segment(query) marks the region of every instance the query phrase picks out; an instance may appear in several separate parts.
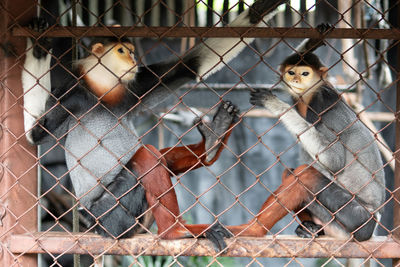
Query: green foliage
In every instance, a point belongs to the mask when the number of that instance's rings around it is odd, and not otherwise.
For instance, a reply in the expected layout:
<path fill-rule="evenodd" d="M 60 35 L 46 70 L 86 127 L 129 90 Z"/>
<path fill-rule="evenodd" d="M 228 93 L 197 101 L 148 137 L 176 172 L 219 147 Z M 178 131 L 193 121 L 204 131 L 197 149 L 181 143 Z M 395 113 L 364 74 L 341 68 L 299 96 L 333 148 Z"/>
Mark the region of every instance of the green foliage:
<path fill-rule="evenodd" d="M 220 257 L 215 261 L 213 261 L 213 257 L 202 257 L 198 256 L 190 257 L 178 257 L 177 262 L 179 263 L 174 262 L 174 258 L 171 256 L 141 256 L 137 258 L 137 262 L 132 256 L 124 256 L 122 260 L 121 267 L 126 267 L 130 266 L 135 267 L 160 267 L 175 266 L 196 267 L 201 267 L 205 266 L 218 267 L 222 266 L 225 267 L 233 267 L 238 265 L 234 258 L 224 257 Z M 209 264 L 212 262 L 211 266 Z"/>
<path fill-rule="evenodd" d="M 228 267 L 232 267 L 237 266 L 237 263 L 234 258 L 226 257 L 220 257 L 216 259 L 217 260 L 213 262 L 213 258 L 211 257 L 203 257 L 195 256 L 193 257 L 187 257 L 188 259 L 184 264 L 184 266 L 191 267 L 195 267 L 208 266 L 212 261 L 213 263 L 209 266 L 214 267 L 221 267 L 219 266 Z"/>
<path fill-rule="evenodd" d="M 130 266 L 135 267 L 162 267 L 171 266 L 172 263 L 174 259 L 172 256 L 141 256 L 137 258 L 137 262 L 132 256 L 124 256 L 122 262 L 122 267 Z M 135 264 L 133 263 L 138 262 Z"/>

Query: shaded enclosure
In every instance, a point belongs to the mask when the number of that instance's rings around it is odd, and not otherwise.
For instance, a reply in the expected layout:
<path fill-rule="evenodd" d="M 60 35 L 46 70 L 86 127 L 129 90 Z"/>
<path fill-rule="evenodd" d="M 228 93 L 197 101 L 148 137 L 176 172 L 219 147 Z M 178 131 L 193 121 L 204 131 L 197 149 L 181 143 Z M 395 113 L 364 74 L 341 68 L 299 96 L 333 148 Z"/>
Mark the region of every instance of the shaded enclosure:
<path fill-rule="evenodd" d="M 0 261 L 7 266 L 69 266 L 80 261 L 83 266 L 97 265 L 114 266 L 145 266 L 155 263 L 178 266 L 314 266 L 347 266 L 349 258 L 360 258 L 355 266 L 398 266 L 400 255 L 400 217 L 399 126 L 400 94 L 398 83 L 400 1 L 390 0 L 343 0 L 291 1 L 279 7 L 277 15 L 268 24 L 262 24 L 256 29 L 223 27 L 251 5 L 254 1 L 178 1 L 174 0 L 130 1 L 37 1 L 7 0 L 0 3 L 0 74 L 0 230 L 1 248 Z M 135 121 L 141 144 L 151 144 L 160 149 L 195 143 L 199 140 L 199 135 L 193 124 L 196 117 L 211 118 L 222 100 L 229 100 L 240 108 L 240 118 L 219 160 L 211 166 L 202 168 L 176 176 L 172 181 L 183 218 L 190 223 L 212 223 L 217 221 L 225 225 L 243 224 L 255 217 L 264 201 L 281 184 L 281 175 L 284 169 L 298 166 L 299 141 L 291 136 L 277 117 L 249 103 L 249 91 L 255 88 L 278 88 L 282 86 L 279 79 L 279 64 L 304 38 L 321 36 L 314 28 L 320 23 L 330 22 L 336 28 L 326 35 L 326 45 L 315 52 L 329 69 L 329 81 L 336 87 L 360 120 L 369 128 L 379 146 L 383 158 L 386 183 L 386 201 L 380 211 L 382 216 L 373 239 L 363 242 L 325 237 L 302 239 L 293 234 L 300 221 L 293 212 L 280 221 L 262 238 L 233 237 L 226 240 L 228 247 L 222 254 L 216 253 L 209 241 L 201 238 L 190 238 L 178 240 L 163 240 L 157 236 L 155 225 L 145 234 L 126 239 L 103 238 L 93 233 L 93 228 L 78 211 L 80 198 L 75 197 L 65 162 L 64 140 L 60 138 L 37 148 L 27 142 L 23 128 L 23 96 L 21 77 L 25 55 L 30 48 L 26 46 L 26 37 L 44 38 L 25 26 L 36 15 L 47 18 L 51 26 L 46 36 L 56 37 L 52 40 L 51 81 L 53 85 L 61 85 L 74 60 L 88 54 L 91 38 L 98 36 L 128 37 L 136 47 L 135 56 L 139 64 L 151 64 L 169 57 L 177 57 L 210 37 L 235 37 L 246 43 L 245 37 L 257 37 L 237 57 L 222 68 L 208 78 L 190 82 L 168 98 L 162 105 L 142 113 Z M 278 91 L 277 95 L 286 101 L 290 101 L 288 94 Z M 43 77 L 36 77 L 39 85 Z M 108 26 L 117 23 L 120 27 Z"/>

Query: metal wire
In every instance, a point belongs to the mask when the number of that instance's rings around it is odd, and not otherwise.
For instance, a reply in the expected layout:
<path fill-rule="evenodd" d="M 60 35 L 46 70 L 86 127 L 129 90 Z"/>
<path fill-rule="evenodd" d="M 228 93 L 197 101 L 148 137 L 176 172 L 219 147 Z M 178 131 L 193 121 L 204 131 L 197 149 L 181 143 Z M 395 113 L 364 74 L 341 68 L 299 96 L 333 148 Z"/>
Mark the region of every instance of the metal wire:
<path fill-rule="evenodd" d="M 363 258 L 383 267 L 383 259 L 400 259 L 399 216 L 400 212 L 399 181 L 400 122 L 398 116 L 400 108 L 398 66 L 393 65 L 392 50 L 399 48 L 400 31 L 390 18 L 398 10 L 399 3 L 383 8 L 374 1 L 358 0 L 347 2 L 318 1 L 311 7 L 302 6 L 298 9 L 289 5 L 284 6 L 286 16 L 276 19 L 285 23 L 261 28 L 247 27 L 231 28 L 218 26 L 233 19 L 232 13 L 248 8 L 243 0 L 232 6 L 225 0 L 220 15 L 215 12 L 213 1 L 192 2 L 186 6 L 174 1 L 173 8 L 170 1 L 158 0 L 139 4 L 134 1 L 105 1 L 104 5 L 96 4 L 97 10 L 80 0 L 54 14 L 50 7 L 36 1 L 26 4 L 25 8 L 38 8 L 41 14 L 57 22 L 43 33 L 36 32 L 25 25 L 27 14 L 9 2 L 0 4 L 0 11 L 8 16 L 9 23 L 1 26 L 0 37 L 19 44 L 15 53 L 7 49 L 7 45 L 1 43 L 0 114 L 0 217 L 1 258 L 11 266 L 18 266 L 20 261 L 31 254 L 44 253 L 54 266 L 62 266 L 62 258 L 70 254 L 87 254 L 96 265 L 105 254 L 130 255 L 131 264 L 144 265 L 141 256 L 172 255 L 172 264 L 186 265 L 181 256 L 213 256 L 205 263 L 223 265 L 221 257 L 251 258 L 247 264 L 264 265 L 263 257 L 287 258 L 287 262 L 305 266 L 300 258 L 326 258 L 342 266 L 341 258 Z M 96 136 L 97 143 L 76 160 L 78 165 L 99 147 L 114 155 L 117 163 L 109 171 L 116 169 L 128 154 L 138 149 L 149 140 L 160 140 L 172 149 L 181 147 L 197 157 L 200 165 L 204 155 L 197 155 L 189 144 L 193 139 L 196 125 L 184 125 L 189 119 L 198 116 L 204 119 L 213 117 L 222 100 L 247 96 L 247 91 L 258 89 L 276 89 L 283 84 L 273 79 L 268 83 L 255 83 L 252 79 L 262 68 L 274 77 L 279 76 L 278 63 L 271 60 L 296 52 L 295 39 L 322 37 L 315 27 L 317 11 L 330 10 L 335 14 L 322 13 L 335 17 L 332 24 L 339 26 L 325 35 L 327 54 L 321 56 L 327 61 L 332 83 L 339 89 L 339 93 L 353 109 L 357 118 L 341 130 L 332 132 L 337 138 L 326 149 L 339 143 L 355 157 L 346 166 L 332 174 L 343 173 L 354 164 L 359 164 L 360 168 L 369 169 L 359 158 L 365 148 L 373 143 L 365 141 L 365 147 L 355 149 L 340 140 L 340 135 L 359 122 L 366 125 L 385 158 L 385 172 L 395 174 L 394 186 L 387 184 L 384 189 L 389 197 L 375 212 L 384 210 L 385 219 L 377 222 L 379 232 L 385 234 L 361 243 L 351 238 L 318 238 L 302 239 L 286 234 L 303 222 L 299 218 L 311 203 L 304 204 L 301 210 L 290 210 L 281 200 L 282 195 L 291 190 L 276 191 L 275 174 L 291 167 L 287 158 L 294 158 L 304 131 L 297 138 L 282 139 L 287 136 L 281 116 L 240 103 L 241 109 L 240 118 L 222 155 L 226 160 L 195 173 L 203 182 L 194 187 L 187 182 L 195 165 L 178 175 L 164 162 L 167 151 L 148 172 L 161 166 L 173 177 L 171 189 L 158 195 L 159 200 L 171 190 L 177 190 L 179 198 L 192 199 L 190 203 L 182 205 L 175 222 L 182 225 L 182 218 L 225 222 L 227 217 L 240 213 L 241 217 L 233 219 L 244 223 L 267 211 L 257 211 L 248 203 L 258 201 L 260 206 L 270 194 L 290 214 L 273 229 L 261 226 L 269 235 L 258 238 L 235 236 L 226 240 L 228 249 L 222 253 L 216 253 L 209 240 L 194 237 L 177 240 L 163 240 L 145 223 L 138 220 L 135 224 L 142 227 L 145 234 L 129 239 L 103 238 L 93 233 L 95 226 L 73 210 L 78 206 L 99 225 L 100 219 L 81 203 L 86 196 L 92 194 L 99 188 L 113 196 L 110 188 L 102 183 L 102 178 L 87 169 L 88 176 L 97 180 L 87 191 L 78 197 L 67 180 L 75 166 L 60 173 L 53 172 L 53 166 L 41 163 L 57 148 L 67 154 L 73 154 L 62 141 L 79 126 L 88 136 Z M 26 142 L 25 133 L 21 131 L 24 94 L 21 89 L 20 78 L 24 56 L 32 47 L 25 49 L 21 45 L 27 36 L 35 42 L 45 37 L 69 37 L 76 41 L 57 56 L 52 50 L 52 66 L 48 71 L 74 75 L 69 66 L 77 57 L 67 58 L 69 54 L 90 54 L 89 38 L 102 37 L 135 37 L 135 46 L 142 48 L 137 61 L 150 58 L 158 52 L 181 59 L 181 55 L 175 38 L 196 38 L 198 44 L 204 43 L 204 38 L 239 37 L 247 46 L 240 64 L 223 62 L 231 80 L 213 78 L 206 80 L 200 77 L 198 82 L 184 86 L 181 91 L 171 91 L 174 103 L 148 110 L 138 121 L 138 134 L 121 122 L 128 119 L 129 114 L 112 114 L 120 123 L 112 126 L 100 137 L 82 122 L 103 103 L 99 102 L 80 115 L 68 114 L 77 123 L 61 137 L 51 133 L 54 142 L 37 156 Z M 115 155 L 113 148 L 105 146 L 101 140 L 121 127 L 139 139 L 133 144 L 124 155 Z M 38 206 L 47 228 L 39 232 L 25 223 Z M 38 195 L 33 190 L 36 165 L 47 175 L 52 185 L 43 185 Z M 245 37 L 269 38 L 268 47 L 246 43 Z M 120 27 L 111 27 L 106 20 L 130 17 L 129 22 Z M 375 179 L 377 170 L 370 171 L 371 179 L 356 192 L 351 192 L 352 200 Z M 318 196 L 297 178 L 296 183 L 302 185 L 315 203 L 321 204 Z M 381 69 L 394 73 L 395 78 L 384 82 L 379 81 Z M 200 26 L 201 4 L 205 5 L 203 12 L 210 27 Z M 144 218 L 161 203 L 157 202 L 145 210 L 138 218 Z M 21 199 L 30 199 L 27 206 L 7 206 Z M 395 106 L 387 95 L 393 92 L 394 85 L 398 86 Z M 158 14 L 169 14 L 167 19 L 150 18 L 152 11 Z M 223 196 L 212 200 L 223 204 L 215 205 L 207 198 L 213 194 Z M 241 180 L 236 184 L 226 180 L 234 180 L 238 171 Z M 139 187 L 143 174 L 136 185 L 129 189 L 124 195 Z M 71 223 L 71 213 L 75 213 L 78 223 Z M 46 73 L 35 78 L 39 86 Z M 334 218 L 348 203 L 337 211 L 329 213 Z M 86 22 L 89 26 L 77 27 L 78 21 Z M 184 49 L 183 54 L 191 52 L 196 46 Z M 28 159 L 17 163 L 19 154 Z M 394 205 L 392 216 L 385 211 Z M 114 196 L 118 205 L 123 196 Z M 376 44 L 383 40 L 387 41 L 386 46 Z M 391 219 L 394 223 L 391 229 L 387 221 Z M 372 16 L 368 25 L 363 19 Z M 40 115 L 39 120 L 55 107 Z M 70 26 L 67 19 L 70 13 L 72 20 Z M 278 148 L 274 141 L 284 143 Z M 45 88 L 53 98 L 51 88 Z M 343 188 L 349 190 L 345 185 L 335 181 Z M 209 53 L 217 53 L 212 46 Z M 295 103 L 290 105 L 290 109 L 296 109 Z M 18 117 L 11 122 L 11 114 Z M 74 264 L 80 266 L 79 260 L 75 259 Z M 315 164 L 322 153 L 316 155 Z M 73 86 L 64 93 L 72 92 Z M 190 14 L 192 19 L 183 19 Z M 111 114 L 112 108 L 105 107 Z M 206 101 L 199 100 L 206 95 Z"/>

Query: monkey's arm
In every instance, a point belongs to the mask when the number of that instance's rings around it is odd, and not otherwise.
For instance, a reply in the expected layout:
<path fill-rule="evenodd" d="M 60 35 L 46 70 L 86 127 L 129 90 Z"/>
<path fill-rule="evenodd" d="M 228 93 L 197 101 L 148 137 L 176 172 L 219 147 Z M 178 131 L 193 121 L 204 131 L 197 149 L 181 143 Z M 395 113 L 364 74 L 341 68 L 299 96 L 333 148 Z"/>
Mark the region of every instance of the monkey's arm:
<path fill-rule="evenodd" d="M 315 50 L 321 46 L 325 45 L 324 40 L 323 38 L 307 38 L 296 47 L 296 51 L 294 52 L 301 53 L 307 53 L 315 51 Z M 321 23 L 323 24 L 319 24 L 316 28 L 320 33 L 321 35 L 325 35 L 334 28 L 333 26 L 327 23 Z"/>
<path fill-rule="evenodd" d="M 227 63 L 237 56 L 254 38 L 209 38 L 181 57 L 176 57 L 171 60 L 147 66 L 140 67 L 135 79 L 130 84 L 131 98 L 133 103 L 140 101 L 149 108 L 151 108 L 159 104 L 175 90 L 189 81 L 197 79 L 204 79 L 221 68 Z M 258 0 L 248 9 L 241 13 L 228 27 L 239 27 L 254 26 L 261 22 L 270 20 L 275 14 L 274 10 L 281 4 L 287 2 L 287 0 Z"/>
<path fill-rule="evenodd" d="M 255 92 L 251 92 L 251 97 L 250 101 L 252 104 L 264 107 L 274 114 L 281 117 L 279 118 L 292 135 L 299 139 L 304 149 L 312 158 L 317 160 L 324 166 L 332 172 L 335 173 L 341 170 L 345 165 L 345 149 L 338 135 L 326 128 L 325 134 L 319 132 L 315 126 L 307 122 L 294 108 L 279 99 L 268 90 L 256 90 Z M 319 127 L 325 127 L 323 124 Z"/>
<path fill-rule="evenodd" d="M 29 142 L 33 144 L 44 143 L 50 136 L 59 136 L 58 130 L 63 128 L 65 121 L 70 114 L 67 110 L 74 110 L 73 106 L 77 104 L 70 98 L 72 94 L 68 90 L 75 87 L 77 82 L 73 75 L 65 75 L 61 77 L 56 77 L 63 82 L 58 82 L 61 86 L 56 88 L 52 85 L 50 72 L 56 71 L 58 62 L 51 66 L 51 58 L 52 44 L 50 39 L 46 37 L 40 37 L 38 40 L 27 38 L 27 49 L 24 67 L 22 74 L 22 81 L 24 93 L 24 120 L 26 135 Z M 33 18 L 29 25 L 30 28 L 41 33 L 45 32 L 49 26 L 45 18 Z M 70 91 L 76 91 L 74 88 Z M 81 98 L 78 95 L 77 99 Z"/>
<path fill-rule="evenodd" d="M 50 76 L 50 66 L 51 56 L 49 53 L 51 44 L 48 38 L 43 37 L 37 40 L 27 38 L 27 48 L 24 66 L 21 77 L 24 95 L 24 127 L 28 141 L 33 144 L 33 141 L 31 135 L 31 130 L 38 118 L 44 113 L 46 100 L 48 99 L 50 92 L 51 85 Z M 41 33 L 47 29 L 48 25 L 44 19 L 34 18 L 29 25 L 30 28 Z"/>
<path fill-rule="evenodd" d="M 66 82 L 65 86 L 52 89 L 52 96 L 47 99 L 45 113 L 40 118 L 37 123 L 31 131 L 32 139 L 35 144 L 40 144 L 47 141 L 52 138 L 58 139 L 63 137 L 67 132 L 69 117 L 79 120 L 79 115 L 86 110 L 88 110 L 96 104 L 96 100 L 94 96 L 89 95 L 89 93 L 77 84 L 77 80 L 70 80 L 70 82 Z"/>

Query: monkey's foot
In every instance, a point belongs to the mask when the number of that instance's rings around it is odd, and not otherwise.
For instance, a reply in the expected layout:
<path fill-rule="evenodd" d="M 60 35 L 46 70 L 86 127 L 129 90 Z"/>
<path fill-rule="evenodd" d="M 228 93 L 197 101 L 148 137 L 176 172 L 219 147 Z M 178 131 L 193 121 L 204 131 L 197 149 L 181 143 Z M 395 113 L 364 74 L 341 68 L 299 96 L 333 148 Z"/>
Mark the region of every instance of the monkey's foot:
<path fill-rule="evenodd" d="M 47 54 L 51 47 L 51 42 L 49 38 L 47 37 L 41 37 L 38 39 L 32 39 L 33 47 L 33 56 L 39 59 L 46 57 Z M 49 27 L 49 25 L 46 19 L 40 17 L 36 17 L 34 18 L 33 18 L 29 25 L 29 28 L 40 33 L 42 33 L 46 31 Z"/>
<path fill-rule="evenodd" d="M 207 154 L 206 160 L 211 161 L 216 155 L 221 145 L 221 141 L 223 140 L 225 136 L 228 132 L 231 125 L 233 123 L 237 120 L 237 115 L 239 111 L 236 106 L 229 101 L 226 101 L 221 104 L 213 118 L 212 122 L 208 124 L 200 122 L 198 126 L 198 129 L 202 135 L 205 140 L 205 150 Z"/>
<path fill-rule="evenodd" d="M 324 231 L 322 229 L 321 231 L 322 225 L 316 224 L 314 222 L 310 221 L 304 221 L 296 228 L 295 232 L 299 237 L 306 238 L 318 237 L 319 236 L 324 235 Z"/>
<path fill-rule="evenodd" d="M 224 250 L 227 246 L 225 241 L 224 238 L 228 238 L 233 237 L 232 233 L 230 232 L 224 227 L 219 223 L 217 222 L 209 229 L 205 232 L 205 238 L 209 239 L 213 244 L 217 252 Z"/>

